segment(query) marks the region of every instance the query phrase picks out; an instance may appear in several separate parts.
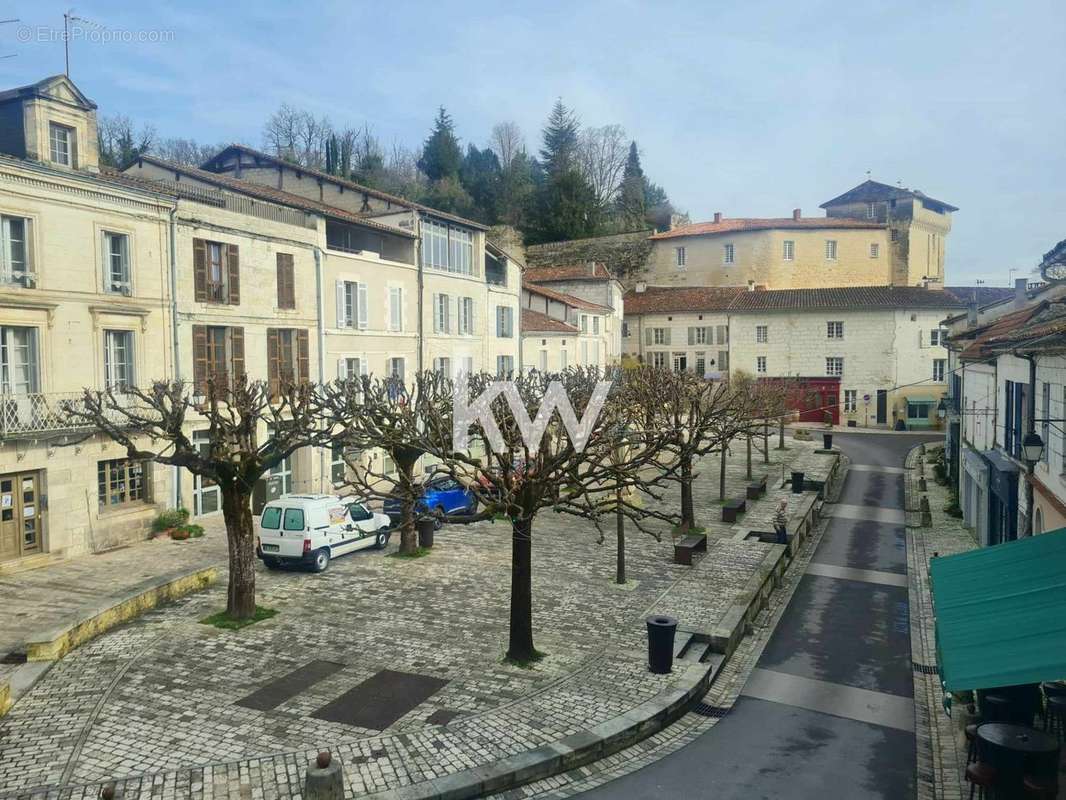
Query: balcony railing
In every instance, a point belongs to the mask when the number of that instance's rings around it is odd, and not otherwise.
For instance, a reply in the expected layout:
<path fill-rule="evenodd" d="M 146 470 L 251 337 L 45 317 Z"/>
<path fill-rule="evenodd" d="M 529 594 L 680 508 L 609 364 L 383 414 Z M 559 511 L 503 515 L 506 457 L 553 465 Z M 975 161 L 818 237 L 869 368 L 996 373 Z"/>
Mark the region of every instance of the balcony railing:
<path fill-rule="evenodd" d="M 90 426 L 78 419 L 74 418 L 64 410 L 64 402 L 70 402 L 74 408 L 82 407 L 83 393 L 79 392 L 64 393 L 0 394 L 0 439 L 8 439 L 68 431 L 84 430 Z M 121 414 L 115 411 L 111 416 L 117 422 L 121 422 Z"/>

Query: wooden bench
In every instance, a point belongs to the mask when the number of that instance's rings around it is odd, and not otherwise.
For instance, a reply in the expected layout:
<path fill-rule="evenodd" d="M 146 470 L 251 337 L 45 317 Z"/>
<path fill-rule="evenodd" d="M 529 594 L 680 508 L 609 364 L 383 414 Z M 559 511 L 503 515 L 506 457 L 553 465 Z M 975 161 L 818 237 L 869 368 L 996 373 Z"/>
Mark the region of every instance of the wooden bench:
<path fill-rule="evenodd" d="M 693 554 L 696 552 L 706 552 L 707 548 L 706 539 L 706 535 L 701 533 L 691 533 L 686 535 L 679 541 L 675 542 L 674 547 L 674 563 L 691 566 L 693 563 Z"/>
<path fill-rule="evenodd" d="M 748 485 L 746 489 L 746 495 L 747 499 L 752 500 L 758 499 L 766 492 L 767 484 L 767 476 L 764 475 L 758 480 Z"/>
<path fill-rule="evenodd" d="M 746 512 L 746 499 L 742 498 L 735 498 L 725 501 L 722 507 L 722 521 L 732 523 L 736 522 L 739 515 Z"/>

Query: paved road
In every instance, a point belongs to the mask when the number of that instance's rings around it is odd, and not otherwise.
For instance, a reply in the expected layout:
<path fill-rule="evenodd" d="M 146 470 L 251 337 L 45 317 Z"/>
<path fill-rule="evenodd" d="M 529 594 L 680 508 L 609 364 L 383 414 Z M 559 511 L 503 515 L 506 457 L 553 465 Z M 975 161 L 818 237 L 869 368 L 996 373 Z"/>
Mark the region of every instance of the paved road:
<path fill-rule="evenodd" d="M 854 799 L 915 797 L 915 750 L 903 508 L 903 463 L 906 452 L 928 436 L 838 434 L 834 441 L 853 462 L 838 505 L 825 507 L 833 514 L 817 550 L 743 692 L 730 714 L 693 743 L 653 764 L 584 794 L 582 798 L 660 798 L 664 797 L 823 800 L 827 795 Z"/>

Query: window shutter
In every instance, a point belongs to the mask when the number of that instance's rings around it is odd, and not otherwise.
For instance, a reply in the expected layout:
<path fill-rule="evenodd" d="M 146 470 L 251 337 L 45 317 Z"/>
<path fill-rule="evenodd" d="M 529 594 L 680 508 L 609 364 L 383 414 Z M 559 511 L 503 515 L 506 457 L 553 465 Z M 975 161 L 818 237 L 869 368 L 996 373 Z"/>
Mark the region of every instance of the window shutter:
<path fill-rule="evenodd" d="M 672 329 L 668 327 L 664 329 L 664 345 L 671 345 L 671 331 Z"/>
<path fill-rule="evenodd" d="M 645 331 L 645 345 L 653 345 L 653 329 L 647 328 Z"/>
<path fill-rule="evenodd" d="M 345 379 L 350 377 L 347 371 L 347 358 L 342 357 L 338 359 L 337 374 L 339 379 Z"/>
<path fill-rule="evenodd" d="M 196 391 L 201 393 L 206 390 L 207 374 L 207 328 L 203 325 L 192 325 L 193 351 L 193 383 Z"/>
<path fill-rule="evenodd" d="M 346 289 L 344 281 L 338 280 L 336 283 L 337 305 L 337 328 L 349 327 L 349 323 L 346 312 Z"/>
<path fill-rule="evenodd" d="M 457 305 L 457 297 L 448 294 L 447 299 L 447 306 L 448 310 L 447 317 L 448 333 L 451 334 L 457 331 L 456 321 L 457 315 L 456 307 Z"/>
<path fill-rule="evenodd" d="M 720 324 L 717 328 L 717 334 L 718 344 L 724 344 L 728 343 L 728 327 Z"/>
<path fill-rule="evenodd" d="M 366 329 L 368 325 L 368 308 L 367 285 L 361 282 L 357 284 L 357 311 L 358 319 L 357 323 L 359 329 Z"/>
<path fill-rule="evenodd" d="M 476 323 L 477 325 L 476 318 L 475 305 L 472 298 L 467 298 L 468 314 L 469 317 L 468 321 L 469 331 L 473 336 L 477 332 Z"/>
<path fill-rule="evenodd" d="M 280 379 L 280 345 L 278 329 L 267 328 L 268 362 L 268 383 L 270 392 L 273 397 L 278 394 Z"/>
<path fill-rule="evenodd" d="M 240 305 L 239 249 L 237 245 L 230 244 L 226 246 L 226 255 L 228 275 L 228 303 L 232 305 Z"/>
<path fill-rule="evenodd" d="M 295 295 L 294 276 L 293 255 L 279 252 L 276 256 L 277 264 L 277 283 L 278 307 L 282 309 L 295 309 Z"/>
<path fill-rule="evenodd" d="M 439 295 L 437 293 L 432 293 L 432 307 L 433 329 L 434 333 L 440 333 Z"/>
<path fill-rule="evenodd" d="M 235 386 L 242 380 L 245 375 L 245 358 L 244 331 L 243 327 L 229 327 L 232 377 L 231 386 Z"/>
<path fill-rule="evenodd" d="M 297 368 L 298 380 L 303 383 L 310 382 L 309 359 L 309 335 L 307 329 L 301 329 L 297 331 Z"/>
<path fill-rule="evenodd" d="M 193 244 L 194 278 L 194 298 L 195 302 L 207 302 L 207 268 L 206 264 L 207 256 L 207 252 L 206 242 L 201 239 L 194 239 Z"/>
<path fill-rule="evenodd" d="M 695 334 L 696 330 L 694 327 L 690 327 L 686 330 L 688 330 L 688 345 L 695 345 Z"/>

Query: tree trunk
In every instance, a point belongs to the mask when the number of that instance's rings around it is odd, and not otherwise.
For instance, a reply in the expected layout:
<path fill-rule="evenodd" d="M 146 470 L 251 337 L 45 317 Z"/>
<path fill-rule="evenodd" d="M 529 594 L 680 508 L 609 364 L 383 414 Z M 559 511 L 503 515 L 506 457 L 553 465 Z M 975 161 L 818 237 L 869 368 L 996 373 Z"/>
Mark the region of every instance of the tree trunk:
<path fill-rule="evenodd" d="M 726 483 L 727 443 L 723 443 L 721 449 L 720 473 L 719 488 L 719 501 L 725 501 Z"/>
<path fill-rule="evenodd" d="M 405 555 L 414 554 L 418 548 L 418 542 L 417 531 L 415 527 L 415 506 L 416 502 L 413 490 L 413 473 L 414 461 L 394 457 L 402 486 L 400 541 L 399 553 Z"/>
<path fill-rule="evenodd" d="M 695 527 L 693 500 L 693 480 L 691 455 L 681 455 L 681 521 L 680 526 L 682 531 L 687 531 Z"/>
<path fill-rule="evenodd" d="M 616 565 L 616 583 L 621 585 L 626 583 L 625 544 L 624 515 L 622 511 L 622 491 L 619 487 L 616 491 L 616 502 L 617 506 L 616 517 L 617 550 Z"/>
<path fill-rule="evenodd" d="M 763 433 L 763 464 L 770 464 L 769 449 L 769 420 L 764 418 Z"/>
<path fill-rule="evenodd" d="M 752 468 L 752 437 L 750 433 L 748 433 L 746 439 L 746 477 L 749 481 L 753 479 Z"/>
<path fill-rule="evenodd" d="M 242 480 L 220 482 L 223 512 L 227 535 L 229 562 L 229 577 L 226 613 L 233 619 L 247 619 L 254 616 L 256 606 L 255 589 L 256 563 L 254 531 L 250 506 L 250 492 L 244 489 Z"/>
<path fill-rule="evenodd" d="M 525 662 L 533 660 L 537 655 L 533 642 L 532 627 L 531 537 L 532 519 L 512 520 L 512 554 L 509 643 L 506 657 L 512 661 Z"/>
<path fill-rule="evenodd" d="M 779 425 L 778 436 L 779 440 L 778 447 L 779 450 L 785 450 L 785 423 L 783 415 L 779 420 Z"/>

